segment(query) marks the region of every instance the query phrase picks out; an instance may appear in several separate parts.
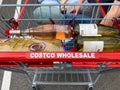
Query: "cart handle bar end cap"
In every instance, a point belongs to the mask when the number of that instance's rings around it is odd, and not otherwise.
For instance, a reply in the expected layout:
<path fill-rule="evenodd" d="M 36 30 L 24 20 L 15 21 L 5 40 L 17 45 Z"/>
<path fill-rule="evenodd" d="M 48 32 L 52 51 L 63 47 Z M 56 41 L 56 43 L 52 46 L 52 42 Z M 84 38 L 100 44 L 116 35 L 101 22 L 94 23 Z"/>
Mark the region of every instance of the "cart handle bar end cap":
<path fill-rule="evenodd" d="M 8 21 L 13 24 L 12 25 L 13 30 L 17 30 L 18 26 L 18 22 L 13 18 L 12 18 Z"/>
<path fill-rule="evenodd" d="M 10 30 L 12 29 L 8 28 L 5 30 L 5 35 L 8 37 L 10 34 Z"/>

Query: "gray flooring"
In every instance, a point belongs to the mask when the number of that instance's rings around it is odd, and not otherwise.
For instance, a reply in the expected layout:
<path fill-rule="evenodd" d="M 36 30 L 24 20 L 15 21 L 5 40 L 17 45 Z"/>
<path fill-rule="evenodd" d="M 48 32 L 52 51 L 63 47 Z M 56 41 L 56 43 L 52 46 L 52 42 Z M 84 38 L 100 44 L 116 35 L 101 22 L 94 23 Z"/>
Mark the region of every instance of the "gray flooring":
<path fill-rule="evenodd" d="M 113 73 L 103 74 L 100 78 L 95 85 L 93 90 L 120 90 L 120 86 L 119 88 L 120 84 L 120 72 L 115 72 Z M 26 75 L 15 73 L 13 73 L 12 77 L 11 86 L 10 90 L 32 90 L 31 85 L 28 81 L 26 77 L 24 76 Z M 69 86 L 64 85 L 60 86 L 62 85 L 40 85 L 42 86 L 38 86 L 39 90 L 57 90 L 55 89 L 60 90 L 86 90 L 87 86 L 77 86 L 67 85 Z"/>

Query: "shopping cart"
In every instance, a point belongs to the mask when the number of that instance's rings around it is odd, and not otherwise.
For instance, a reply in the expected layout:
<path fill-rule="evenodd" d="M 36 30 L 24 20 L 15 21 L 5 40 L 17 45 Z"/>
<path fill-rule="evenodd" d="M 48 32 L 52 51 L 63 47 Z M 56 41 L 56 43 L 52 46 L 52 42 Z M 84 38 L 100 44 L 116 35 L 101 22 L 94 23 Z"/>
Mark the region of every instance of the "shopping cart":
<path fill-rule="evenodd" d="M 0 52 L 0 69 L 5 70 L 16 72 L 18 72 L 26 75 L 30 83 L 32 84 L 33 90 L 37 90 L 37 86 L 40 85 L 84 85 L 88 86 L 86 90 L 93 90 L 93 88 L 99 78 L 100 78 L 101 74 L 103 74 L 109 72 L 118 71 L 120 67 L 120 52 L 78 52 L 74 50 L 74 47 L 72 47 L 71 51 L 57 52 L 6 52 Z M 46 5 L 49 9 L 49 12 L 51 12 L 51 7 L 54 6 L 62 7 L 71 6 L 76 6 L 74 5 L 61 4 L 57 5 L 50 5 L 30 4 L 22 4 L 18 5 L 14 4 L 2 4 L 4 5 L 0 5 L 1 8 L 4 8 L 4 11 L 0 10 L 1 15 L 0 28 L 1 28 L 0 35 L 1 33 L 0 38 L 8 38 L 8 31 L 12 29 L 13 30 L 18 29 L 22 30 L 36 26 L 41 23 L 38 22 L 41 21 L 50 21 L 49 23 L 55 24 L 54 23 L 54 21 L 58 21 L 65 20 L 65 18 L 56 18 L 52 17 L 52 13 L 50 15 L 51 17 L 47 18 L 34 18 L 33 13 L 33 12 L 36 8 L 40 8 L 38 9 L 41 10 L 41 7 L 46 7 Z M 92 13 L 91 18 L 78 18 L 81 20 L 91 20 L 92 23 L 97 23 L 104 18 L 98 17 L 100 13 L 100 9 L 99 6 L 104 5 L 113 5 L 115 4 L 107 3 L 102 4 L 98 3 L 91 3 L 89 4 L 80 4 L 84 6 L 87 5 L 92 6 Z M 12 15 L 10 15 L 10 10 L 14 7 L 21 7 L 21 12 L 18 12 L 18 18 L 14 19 Z M 66 55 L 66 57 L 59 57 L 56 55 L 61 54 Z M 83 56 L 81 57 L 77 57 L 73 56 L 76 54 L 77 55 L 81 54 Z M 33 80 L 30 76 L 31 71 L 34 75 Z M 15 38 L 16 36 L 15 37 L 14 35 L 9 38 Z M 63 49 L 65 45 L 66 44 L 62 44 Z M 38 56 L 43 54 L 43 57 Z M 84 15 L 84 12 L 81 14 Z M 120 4 L 116 4 L 114 5 L 118 5 Z M 61 14 L 61 10 L 59 13 Z M 119 18 L 116 19 L 119 20 Z M 19 38 L 19 37 L 20 36 L 16 37 Z M 24 38 L 26 38 L 25 35 Z M 59 24 L 61 23 L 56 23 Z"/>

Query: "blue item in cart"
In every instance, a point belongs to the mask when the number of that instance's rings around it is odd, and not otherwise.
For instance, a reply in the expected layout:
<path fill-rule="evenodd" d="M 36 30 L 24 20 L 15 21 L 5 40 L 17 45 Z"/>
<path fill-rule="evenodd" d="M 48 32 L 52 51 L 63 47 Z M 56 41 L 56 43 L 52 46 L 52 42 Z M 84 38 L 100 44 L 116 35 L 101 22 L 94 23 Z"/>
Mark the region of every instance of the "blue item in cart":
<path fill-rule="evenodd" d="M 75 19 L 72 25 L 72 26 L 76 26 L 74 25 L 82 23 L 90 24 L 88 23 L 93 23 L 93 20 L 88 16 L 84 16 L 86 15 L 79 14 L 76 16 L 72 13 L 68 13 L 70 14 L 66 14 L 64 17 L 64 20 L 62 20 L 62 24 L 64 25 L 68 25 L 69 21 L 72 20 L 75 16 Z"/>
<path fill-rule="evenodd" d="M 71 48 L 74 48 L 74 39 L 67 39 L 62 41 L 64 45 L 64 51 L 70 51 Z"/>

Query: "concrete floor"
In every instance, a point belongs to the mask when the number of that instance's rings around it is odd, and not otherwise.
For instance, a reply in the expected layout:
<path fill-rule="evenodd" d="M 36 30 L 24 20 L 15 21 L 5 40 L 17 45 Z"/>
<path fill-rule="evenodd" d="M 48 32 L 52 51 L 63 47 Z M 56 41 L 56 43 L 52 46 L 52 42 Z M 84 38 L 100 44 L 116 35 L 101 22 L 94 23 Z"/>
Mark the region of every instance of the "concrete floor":
<path fill-rule="evenodd" d="M 113 73 L 103 74 L 100 78 L 95 85 L 93 90 L 120 90 L 120 82 L 119 84 L 120 80 L 120 72 L 115 72 Z M 32 88 L 31 84 L 30 84 L 25 76 L 26 75 L 15 73 L 13 73 L 12 77 L 10 90 L 32 90 L 31 86 Z M 57 90 L 55 89 L 60 90 L 86 90 L 87 86 L 75 86 L 67 85 L 69 86 L 61 85 L 63 86 L 59 85 L 42 85 L 38 87 L 39 89 L 40 90 Z"/>

